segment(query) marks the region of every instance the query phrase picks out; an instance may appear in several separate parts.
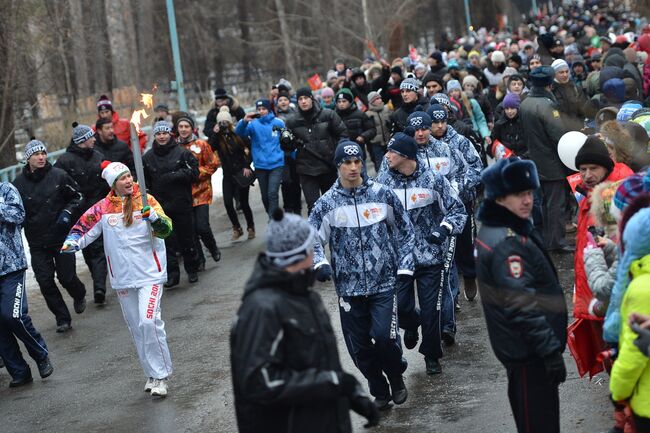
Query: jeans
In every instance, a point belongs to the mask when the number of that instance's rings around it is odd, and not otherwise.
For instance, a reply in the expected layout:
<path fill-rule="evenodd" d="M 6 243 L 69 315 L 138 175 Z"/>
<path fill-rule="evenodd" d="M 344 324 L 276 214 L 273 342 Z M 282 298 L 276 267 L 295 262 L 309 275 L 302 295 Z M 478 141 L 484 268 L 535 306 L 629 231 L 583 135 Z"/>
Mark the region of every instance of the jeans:
<path fill-rule="evenodd" d="M 308 213 L 310 213 L 315 203 L 321 195 L 329 190 L 337 179 L 337 172 L 330 172 L 332 173 L 327 173 L 316 176 L 306 175 L 300 174 L 300 182 L 308 209 Z"/>
<path fill-rule="evenodd" d="M 200 241 L 201 240 L 211 254 L 214 255 L 218 250 L 217 244 L 210 226 L 209 215 L 209 204 L 197 205 L 193 208 L 196 227 L 196 246 L 199 257 L 199 261 L 204 263 L 205 259 Z"/>
<path fill-rule="evenodd" d="M 71 324 L 71 315 L 59 289 L 54 279 L 55 274 L 62 285 L 74 300 L 83 299 L 87 293 L 84 285 L 77 276 L 76 271 L 76 262 L 74 254 L 64 254 L 60 253 L 58 247 L 52 248 L 33 248 L 30 250 L 32 267 L 37 282 L 49 309 L 54 314 L 57 325 L 67 324 Z M 106 260 L 102 250 L 102 259 Z"/>
<path fill-rule="evenodd" d="M 17 339 L 22 341 L 30 356 L 37 362 L 43 361 L 48 355 L 48 350 L 45 342 L 39 332 L 35 329 L 29 316 L 25 285 L 25 269 L 0 276 L 0 356 L 4 360 L 6 369 L 14 379 L 21 379 L 30 375 L 30 368 L 22 356 Z"/>
<path fill-rule="evenodd" d="M 416 269 L 413 276 L 405 275 L 398 276 L 398 312 L 400 328 L 412 331 L 417 331 L 418 327 L 422 326 L 422 340 L 418 351 L 427 358 L 439 359 L 443 355 L 441 343 L 441 316 L 443 293 L 447 284 L 443 264 L 434 266 L 429 266 Z M 417 293 L 419 308 L 415 306 L 415 283 L 417 283 Z"/>
<path fill-rule="evenodd" d="M 243 214 L 246 220 L 248 228 L 254 228 L 254 223 L 252 211 L 249 204 L 249 191 L 250 187 L 241 188 L 231 176 L 225 175 L 222 181 L 223 199 L 227 214 L 233 227 L 240 228 L 241 226 L 233 203 L 236 197 L 238 196 Z"/>
<path fill-rule="evenodd" d="M 274 210 L 279 207 L 279 193 L 282 177 L 283 167 L 278 167 L 272 170 L 256 169 L 255 172 L 259 183 L 262 200 L 265 210 L 270 217 Z"/>
<path fill-rule="evenodd" d="M 384 398 L 391 394 L 384 373 L 390 378 L 400 376 L 407 369 L 407 362 L 402 356 L 401 338 L 398 331 L 397 312 L 397 297 L 393 290 L 369 296 L 339 297 L 339 307 L 342 330 L 348 351 L 354 362 L 369 383 L 370 392 L 374 397 Z"/>

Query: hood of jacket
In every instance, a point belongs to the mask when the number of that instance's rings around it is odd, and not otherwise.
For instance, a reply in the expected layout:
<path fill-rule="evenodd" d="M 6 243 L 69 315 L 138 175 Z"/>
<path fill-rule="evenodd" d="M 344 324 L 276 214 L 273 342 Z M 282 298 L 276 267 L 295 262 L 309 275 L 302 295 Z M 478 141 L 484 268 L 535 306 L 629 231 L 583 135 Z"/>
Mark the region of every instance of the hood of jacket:
<path fill-rule="evenodd" d="M 273 265 L 264 253 L 260 253 L 254 267 L 253 273 L 246 283 L 243 298 L 245 298 L 256 290 L 272 288 L 284 290 L 293 294 L 307 294 L 309 287 L 304 281 L 304 274 L 300 273 L 290 273 L 285 270 Z"/>

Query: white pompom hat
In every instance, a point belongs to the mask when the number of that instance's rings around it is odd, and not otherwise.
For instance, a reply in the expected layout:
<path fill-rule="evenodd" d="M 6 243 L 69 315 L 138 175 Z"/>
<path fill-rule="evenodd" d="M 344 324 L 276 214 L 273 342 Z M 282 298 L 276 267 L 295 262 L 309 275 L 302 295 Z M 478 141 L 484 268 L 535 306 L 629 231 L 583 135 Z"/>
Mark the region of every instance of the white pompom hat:
<path fill-rule="evenodd" d="M 124 164 L 120 162 L 103 161 L 101 165 L 102 169 L 102 176 L 107 182 L 110 187 L 113 188 L 116 180 L 120 178 L 123 174 L 130 173 L 130 169 Z"/>

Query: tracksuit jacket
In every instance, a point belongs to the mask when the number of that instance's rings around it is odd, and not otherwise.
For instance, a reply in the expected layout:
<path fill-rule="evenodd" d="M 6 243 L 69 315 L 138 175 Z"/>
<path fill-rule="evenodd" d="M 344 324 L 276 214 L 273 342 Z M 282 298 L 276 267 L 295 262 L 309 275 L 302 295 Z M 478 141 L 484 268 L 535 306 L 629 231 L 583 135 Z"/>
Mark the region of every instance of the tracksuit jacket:
<path fill-rule="evenodd" d="M 441 245 L 432 242 L 431 230 L 439 226 L 447 227 L 451 235 L 458 235 L 462 232 L 466 218 L 465 209 L 457 194 L 444 176 L 435 173 L 425 167 L 423 163 L 419 161 L 415 172 L 411 176 L 406 176 L 395 170 L 388 168 L 380 170 L 375 181 L 392 189 L 403 205 L 408 214 L 415 233 L 415 246 L 413 253 L 416 267 L 422 267 L 438 265 L 444 262 L 444 257 L 447 250 L 447 241 Z"/>
<path fill-rule="evenodd" d="M 413 275 L 415 265 L 413 255 L 415 240 L 412 224 L 402 204 L 390 188 L 365 178 L 363 184 L 357 188 L 347 189 L 342 187 L 339 180 L 316 202 L 309 219 L 310 224 L 315 227 L 319 235 L 315 241 L 314 267 L 317 269 L 327 263 L 323 247 L 329 241 L 335 286 L 339 296 L 367 296 L 394 290 L 397 274 Z"/>
<path fill-rule="evenodd" d="M 465 203 L 473 200 L 476 195 L 476 189 L 480 182 L 480 174 L 483 168 L 483 165 L 479 155 L 469 139 L 459 134 L 452 126 L 448 125 L 447 130 L 441 140 L 447 143 L 452 153 L 456 153 L 457 161 L 461 161 L 465 164 L 459 169 L 463 176 L 462 184 L 459 185 L 459 193 L 461 200 Z"/>
<path fill-rule="evenodd" d="M 0 277 L 27 268 L 27 263 L 22 242 L 21 232 L 23 223 L 25 219 L 25 212 L 19 192 L 12 184 L 5 182 L 0 182 Z"/>

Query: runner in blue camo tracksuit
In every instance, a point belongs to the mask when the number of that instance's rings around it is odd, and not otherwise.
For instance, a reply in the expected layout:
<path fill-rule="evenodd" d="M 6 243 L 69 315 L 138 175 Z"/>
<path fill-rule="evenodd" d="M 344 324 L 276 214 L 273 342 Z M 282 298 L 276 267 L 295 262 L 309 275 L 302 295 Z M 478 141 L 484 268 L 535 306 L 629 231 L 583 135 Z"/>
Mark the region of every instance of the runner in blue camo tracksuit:
<path fill-rule="evenodd" d="M 48 358 L 48 352 L 45 342 L 41 336 L 35 329 L 29 315 L 25 287 L 25 272 L 27 268 L 27 263 L 22 242 L 21 230 L 25 217 L 25 211 L 19 194 L 16 188 L 9 183 L 0 182 L 0 355 L 3 359 L 6 367 L 13 379 L 10 383 L 9 387 L 16 387 L 32 382 L 31 370 L 21 354 L 16 337 L 22 341 L 29 354 L 37 363 L 41 377 L 48 377 L 53 370 Z"/>
<path fill-rule="evenodd" d="M 477 188 L 480 184 L 480 174 L 483 168 L 480 157 L 469 139 L 457 133 L 452 126 L 447 124 L 447 108 L 439 104 L 432 104 L 427 112 L 433 120 L 432 127 L 432 134 L 434 138 L 447 143 L 451 151 L 460 157 L 465 164 L 460 170 L 464 175 L 463 183 L 459 187 L 459 194 L 468 216 L 465 226 L 461 235 L 450 240 L 449 257 L 453 258 L 457 246 L 458 252 L 454 260 L 450 262 L 452 266 L 449 279 L 456 306 L 459 292 L 459 285 L 457 264 L 463 274 L 465 282 L 465 298 L 472 301 L 477 294 L 476 277 L 473 255 L 473 243 L 476 232 L 474 213 L 474 202 Z M 448 344 L 454 344 L 456 330 L 454 308 L 443 313 L 443 340 Z"/>
<path fill-rule="evenodd" d="M 445 177 L 429 169 L 418 158 L 418 147 L 414 138 L 399 132 L 388 143 L 386 158 L 390 167 L 380 171 L 377 176 L 376 181 L 385 185 L 393 190 L 404 206 L 414 227 L 415 239 L 414 259 L 415 263 L 415 272 L 413 276 L 402 275 L 398 280 L 398 311 L 400 327 L 405 328 L 404 343 L 407 348 L 414 348 L 418 339 L 418 327 L 422 326 L 422 341 L 419 350 L 425 357 L 426 370 L 428 374 L 436 374 L 441 372 L 439 361 L 443 354 L 441 344 L 441 311 L 444 291 L 449 289 L 447 282 L 448 271 L 444 267 L 449 235 L 460 235 L 465 222 L 465 210 L 456 192 Z M 417 281 L 419 308 L 415 306 L 414 281 Z M 450 304 L 452 299 L 449 294 L 443 298 Z"/>
<path fill-rule="evenodd" d="M 401 375 L 408 365 L 403 357 L 397 319 L 396 281 L 399 275 L 413 275 L 414 269 L 413 251 L 415 243 L 412 225 L 400 201 L 389 188 L 362 177 L 362 148 L 349 140 L 338 144 L 334 159 L 339 175 L 338 180 L 315 204 L 308 220 L 320 234 L 316 241 L 314 262 L 318 280 L 323 281 L 330 279 L 333 271 L 326 259 L 323 246 L 329 242 L 336 290 L 338 295 L 342 328 L 347 348 L 356 365 L 368 380 L 370 391 L 380 409 L 386 409 L 392 399 L 397 405 L 405 402 L 408 394 Z"/>

